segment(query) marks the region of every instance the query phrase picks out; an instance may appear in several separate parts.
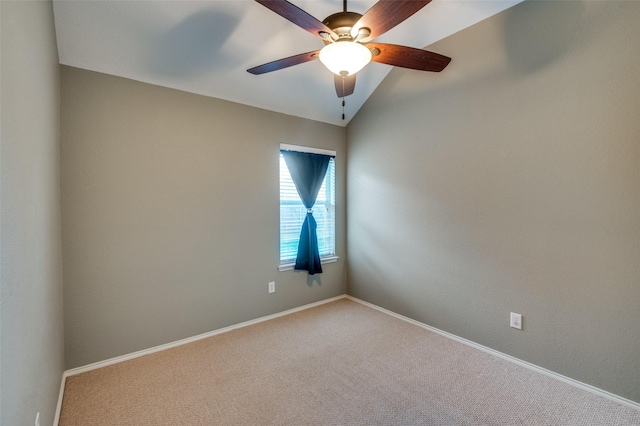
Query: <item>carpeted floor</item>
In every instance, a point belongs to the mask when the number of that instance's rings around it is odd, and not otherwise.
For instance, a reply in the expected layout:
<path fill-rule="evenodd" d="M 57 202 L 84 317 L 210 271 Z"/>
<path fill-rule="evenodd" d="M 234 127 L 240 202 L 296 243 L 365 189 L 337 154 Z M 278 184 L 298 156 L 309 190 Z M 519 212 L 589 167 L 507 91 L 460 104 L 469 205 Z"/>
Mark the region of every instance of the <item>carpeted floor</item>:
<path fill-rule="evenodd" d="M 59 425 L 79 425 L 439 425 L 640 425 L 640 411 L 613 402 L 387 315 L 347 299 L 341 300 L 167 350 L 67 378 Z"/>

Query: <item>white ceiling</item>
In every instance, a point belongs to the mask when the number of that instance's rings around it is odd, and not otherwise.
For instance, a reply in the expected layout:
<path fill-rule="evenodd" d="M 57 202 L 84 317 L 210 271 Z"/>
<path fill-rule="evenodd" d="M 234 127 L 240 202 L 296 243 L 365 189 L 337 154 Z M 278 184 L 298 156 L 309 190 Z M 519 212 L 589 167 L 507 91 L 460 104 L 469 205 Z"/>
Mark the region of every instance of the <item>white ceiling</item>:
<path fill-rule="evenodd" d="M 259 76 L 250 75 L 245 69 L 278 59 L 322 48 L 322 41 L 252 0 L 199 0 L 195 1 L 115 0 L 53 0 L 59 59 L 61 64 L 118 76 L 193 93 L 223 99 L 287 114 L 343 126 L 352 118 L 392 68 L 388 65 L 373 63 L 357 74 L 357 82 L 354 94 L 346 98 L 346 120 L 341 120 L 342 108 L 334 90 L 333 76 L 318 60 Z M 380 37 L 376 41 L 422 48 L 510 7 L 523 0 L 434 0 L 415 15 Z M 342 0 L 294 0 L 293 3 L 321 21 L 328 15 L 342 10 Z M 362 14 L 374 4 L 376 0 L 351 0 L 348 9 Z M 426 78 L 437 78 L 438 74 L 424 73 Z"/>

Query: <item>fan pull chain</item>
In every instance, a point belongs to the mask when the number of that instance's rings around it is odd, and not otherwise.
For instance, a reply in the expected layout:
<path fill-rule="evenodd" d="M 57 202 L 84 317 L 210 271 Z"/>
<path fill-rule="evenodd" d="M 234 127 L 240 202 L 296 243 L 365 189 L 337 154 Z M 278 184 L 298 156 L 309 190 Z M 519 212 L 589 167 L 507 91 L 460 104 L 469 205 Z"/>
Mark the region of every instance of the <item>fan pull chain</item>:
<path fill-rule="evenodd" d="M 346 104 L 344 95 L 345 91 L 345 82 L 346 78 L 343 74 L 342 79 L 342 91 L 343 95 L 342 100 L 342 120 L 345 120 L 345 104 Z M 346 0 L 345 1 L 345 6 L 346 4 Z"/>

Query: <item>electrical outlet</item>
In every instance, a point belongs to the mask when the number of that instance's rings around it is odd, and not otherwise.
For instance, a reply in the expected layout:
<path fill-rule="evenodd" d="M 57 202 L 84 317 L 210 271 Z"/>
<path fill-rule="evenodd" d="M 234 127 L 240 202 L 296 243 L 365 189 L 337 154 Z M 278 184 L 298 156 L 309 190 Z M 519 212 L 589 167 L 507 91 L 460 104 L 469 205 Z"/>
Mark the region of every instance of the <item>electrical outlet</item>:
<path fill-rule="evenodd" d="M 40 420 L 39 418 L 40 414 L 38 411 L 36 417 L 35 422 L 35 426 L 40 426 Z"/>
<path fill-rule="evenodd" d="M 511 312 L 510 315 L 510 327 L 521 330 L 522 328 L 522 315 L 520 314 Z"/>
<path fill-rule="evenodd" d="M 268 285 L 268 293 L 274 293 L 275 291 L 275 282 L 269 282 Z"/>

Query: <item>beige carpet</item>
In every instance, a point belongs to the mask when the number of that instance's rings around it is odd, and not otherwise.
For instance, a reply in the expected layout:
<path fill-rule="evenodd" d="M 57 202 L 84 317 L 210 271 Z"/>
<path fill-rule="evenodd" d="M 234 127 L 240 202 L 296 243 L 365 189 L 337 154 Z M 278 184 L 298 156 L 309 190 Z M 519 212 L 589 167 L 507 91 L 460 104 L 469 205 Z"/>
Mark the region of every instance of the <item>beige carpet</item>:
<path fill-rule="evenodd" d="M 67 378 L 59 425 L 445 425 L 640 425 L 640 412 L 482 352 L 346 299 L 160 352 Z"/>

